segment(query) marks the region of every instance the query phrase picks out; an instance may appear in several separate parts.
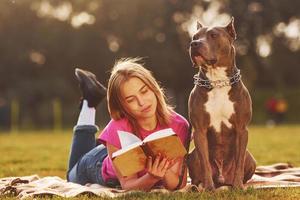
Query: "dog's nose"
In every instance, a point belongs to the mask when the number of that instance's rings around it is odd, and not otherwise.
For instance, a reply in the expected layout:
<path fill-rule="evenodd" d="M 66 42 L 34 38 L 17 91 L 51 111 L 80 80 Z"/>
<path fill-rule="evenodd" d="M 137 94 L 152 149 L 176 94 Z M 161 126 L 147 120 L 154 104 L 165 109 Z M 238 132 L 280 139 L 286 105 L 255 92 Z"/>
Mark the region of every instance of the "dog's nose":
<path fill-rule="evenodd" d="M 192 41 L 190 45 L 192 48 L 197 48 L 201 46 L 201 43 L 198 41 Z"/>
<path fill-rule="evenodd" d="M 217 61 L 217 59 L 211 59 L 206 61 L 208 62 L 207 63 L 210 65 L 214 65 Z"/>

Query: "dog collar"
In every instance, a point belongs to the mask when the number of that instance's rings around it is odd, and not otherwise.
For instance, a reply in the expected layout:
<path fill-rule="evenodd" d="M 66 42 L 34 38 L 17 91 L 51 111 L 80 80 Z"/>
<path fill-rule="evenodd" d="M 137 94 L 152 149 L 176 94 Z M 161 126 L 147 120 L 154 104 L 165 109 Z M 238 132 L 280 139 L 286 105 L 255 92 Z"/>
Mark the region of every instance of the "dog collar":
<path fill-rule="evenodd" d="M 227 79 L 212 81 L 211 81 L 208 79 L 204 79 L 200 77 L 200 73 L 194 75 L 194 84 L 200 86 L 200 87 L 204 87 L 208 89 L 217 88 L 221 88 L 226 86 L 230 86 L 240 81 L 241 80 L 241 76 L 240 71 L 238 68 L 237 71 L 232 77 L 230 77 Z"/>

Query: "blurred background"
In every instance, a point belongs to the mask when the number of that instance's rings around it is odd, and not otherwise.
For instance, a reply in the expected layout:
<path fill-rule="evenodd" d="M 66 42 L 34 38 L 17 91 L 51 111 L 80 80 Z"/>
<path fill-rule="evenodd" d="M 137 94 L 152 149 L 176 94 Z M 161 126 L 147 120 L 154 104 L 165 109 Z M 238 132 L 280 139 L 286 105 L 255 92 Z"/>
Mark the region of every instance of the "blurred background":
<path fill-rule="evenodd" d="M 230 20 L 231 16 L 235 16 L 235 25 L 238 37 L 235 44 L 237 52 L 237 65 L 241 70 L 243 80 L 250 92 L 253 102 L 253 117 L 252 124 L 264 124 L 271 126 L 282 123 L 295 124 L 300 122 L 300 80 L 299 76 L 300 50 L 300 1 L 284 0 L 246 0 L 242 1 L 234 0 L 191 0 L 187 1 L 179 0 L 77 0 L 1 0 L 0 8 L 0 130 L 52 129 L 57 130 L 72 127 L 76 122 L 79 111 L 78 107 L 80 92 L 73 70 L 78 67 L 91 71 L 97 75 L 99 81 L 107 85 L 110 70 L 116 60 L 123 57 L 143 57 L 146 67 L 150 69 L 166 90 L 170 101 L 179 113 L 187 117 L 187 100 L 193 85 L 193 75 L 198 71 L 192 67 L 188 53 L 190 37 L 196 29 L 196 20 L 207 26 L 216 25 L 226 25 Z M 97 113 L 97 125 L 104 126 L 109 119 L 105 101 L 99 107 Z"/>

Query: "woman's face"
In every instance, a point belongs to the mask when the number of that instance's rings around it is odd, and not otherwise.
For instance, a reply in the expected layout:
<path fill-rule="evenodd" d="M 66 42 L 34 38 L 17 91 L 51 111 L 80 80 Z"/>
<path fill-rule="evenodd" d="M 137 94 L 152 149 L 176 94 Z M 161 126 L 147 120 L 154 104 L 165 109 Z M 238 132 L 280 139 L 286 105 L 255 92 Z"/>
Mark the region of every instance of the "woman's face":
<path fill-rule="evenodd" d="M 157 105 L 157 99 L 155 94 L 141 79 L 134 77 L 133 77 L 124 82 L 124 83 L 121 87 L 121 94 L 124 101 L 125 110 L 131 114 L 136 120 L 150 118 L 155 117 Z"/>

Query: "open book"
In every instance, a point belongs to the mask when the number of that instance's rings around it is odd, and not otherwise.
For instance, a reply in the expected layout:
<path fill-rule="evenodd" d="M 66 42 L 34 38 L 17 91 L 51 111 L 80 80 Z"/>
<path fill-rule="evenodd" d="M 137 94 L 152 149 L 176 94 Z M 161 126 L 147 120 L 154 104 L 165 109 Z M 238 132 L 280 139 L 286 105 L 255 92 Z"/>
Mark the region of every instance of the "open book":
<path fill-rule="evenodd" d="M 154 158 L 160 153 L 170 159 L 174 159 L 179 157 L 183 157 L 187 152 L 179 137 L 173 131 L 170 127 L 166 129 L 160 130 L 151 134 L 142 140 L 132 133 L 123 131 L 118 131 L 119 138 L 121 143 L 121 149 L 116 151 L 112 155 L 112 159 L 114 166 L 118 169 L 122 176 L 129 176 L 134 174 L 145 169 L 147 160 L 147 156 L 151 156 Z"/>

